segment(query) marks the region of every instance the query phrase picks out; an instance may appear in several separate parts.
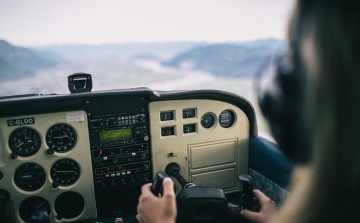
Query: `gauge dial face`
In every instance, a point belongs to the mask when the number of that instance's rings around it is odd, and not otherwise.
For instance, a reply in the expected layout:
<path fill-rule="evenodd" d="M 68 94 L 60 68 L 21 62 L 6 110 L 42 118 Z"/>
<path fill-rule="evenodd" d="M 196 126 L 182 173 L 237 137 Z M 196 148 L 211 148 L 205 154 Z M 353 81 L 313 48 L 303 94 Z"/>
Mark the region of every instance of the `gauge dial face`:
<path fill-rule="evenodd" d="M 183 133 L 185 134 L 192 133 L 196 132 L 196 124 L 186 124 L 188 125 L 183 125 Z"/>
<path fill-rule="evenodd" d="M 15 172 L 14 179 L 15 184 L 21 189 L 25 191 L 35 191 L 42 187 L 44 184 L 46 180 L 46 175 L 44 169 L 39 165 L 35 163 L 26 163 L 20 166 L 19 166 Z"/>
<path fill-rule="evenodd" d="M 164 127 L 162 128 L 161 129 L 161 136 L 170 136 L 175 135 L 175 128 L 173 127 Z"/>
<path fill-rule="evenodd" d="M 80 168 L 79 166 L 74 160 L 70 159 L 61 159 L 57 161 L 56 161 L 51 168 L 50 174 L 52 179 L 54 183 L 56 183 L 61 186 L 69 186 L 73 184 L 79 179 L 80 175 Z"/>
<path fill-rule="evenodd" d="M 167 111 L 165 112 L 161 112 L 160 115 L 160 119 L 161 121 L 165 121 L 174 120 L 174 112 L 172 111 Z"/>
<path fill-rule="evenodd" d="M 183 119 L 191 118 L 195 118 L 196 113 L 196 109 L 184 109 L 182 115 L 183 115 Z"/>
<path fill-rule="evenodd" d="M 66 124 L 56 124 L 49 129 L 46 134 L 46 142 L 48 146 L 56 152 L 60 153 L 64 153 L 69 151 L 74 148 L 76 144 L 77 138 L 75 130 L 70 126 Z"/>
<path fill-rule="evenodd" d="M 231 127 L 233 124 L 235 120 L 235 116 L 233 112 L 229 110 L 226 110 L 222 112 L 221 113 L 219 117 L 219 122 L 220 126 L 224 127 L 225 128 Z"/>
<path fill-rule="evenodd" d="M 215 124 L 215 122 L 216 118 L 214 114 L 210 113 L 208 113 L 204 114 L 201 118 L 201 121 L 200 122 L 202 127 L 206 129 L 208 129 L 212 128 Z"/>
<path fill-rule="evenodd" d="M 9 146 L 13 153 L 14 153 L 19 156 L 24 157 L 28 157 L 33 155 L 37 153 L 39 150 L 41 146 L 41 141 L 40 136 L 36 131 L 31 128 L 23 127 L 25 128 L 20 128 L 16 130 L 10 135 L 9 140 Z"/>
<path fill-rule="evenodd" d="M 25 199 L 21 204 L 19 211 L 19 213 L 23 221 L 27 222 L 31 222 L 30 218 L 34 211 L 41 210 L 45 210 L 48 214 L 49 216 L 50 212 L 50 207 L 49 202 L 44 199 L 45 198 L 37 197 L 32 197 Z"/>

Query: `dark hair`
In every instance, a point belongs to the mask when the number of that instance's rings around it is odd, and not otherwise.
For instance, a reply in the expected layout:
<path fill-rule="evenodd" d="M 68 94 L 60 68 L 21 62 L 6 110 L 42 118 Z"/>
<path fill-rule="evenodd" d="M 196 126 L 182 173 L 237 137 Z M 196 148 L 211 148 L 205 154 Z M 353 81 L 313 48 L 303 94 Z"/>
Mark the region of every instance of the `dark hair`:
<path fill-rule="evenodd" d="M 307 78 L 304 105 L 304 111 L 306 123 L 306 130 L 311 133 L 310 143 L 311 157 L 308 165 L 295 173 L 292 185 L 293 191 L 276 221 L 281 222 L 340 222 L 344 223 L 351 222 L 360 222 L 360 147 L 356 141 L 360 136 L 360 5 L 360 1 L 306 0 L 298 0 L 290 27 L 290 47 L 299 54 L 304 65 Z M 298 45 L 298 49 L 294 49 L 293 41 Z"/>

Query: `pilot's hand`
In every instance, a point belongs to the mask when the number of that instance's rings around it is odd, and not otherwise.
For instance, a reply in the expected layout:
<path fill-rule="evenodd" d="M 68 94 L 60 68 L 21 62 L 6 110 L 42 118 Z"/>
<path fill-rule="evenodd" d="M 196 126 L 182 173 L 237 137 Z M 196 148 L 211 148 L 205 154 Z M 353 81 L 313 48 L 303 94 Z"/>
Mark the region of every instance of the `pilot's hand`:
<path fill-rule="evenodd" d="M 137 208 L 138 215 L 136 216 L 137 220 L 141 223 L 175 223 L 176 213 L 176 205 L 175 200 L 174 185 L 172 180 L 168 177 L 163 180 L 163 197 L 157 197 L 152 194 L 150 190 L 152 184 L 147 184 L 142 187 L 142 191 Z"/>
<path fill-rule="evenodd" d="M 253 222 L 262 223 L 269 222 L 274 217 L 277 212 L 277 210 L 275 202 L 273 201 L 259 190 L 253 190 L 255 197 L 258 201 L 260 206 L 261 207 L 260 212 L 254 212 L 246 209 L 242 210 L 241 214 L 244 218 L 248 219 Z"/>

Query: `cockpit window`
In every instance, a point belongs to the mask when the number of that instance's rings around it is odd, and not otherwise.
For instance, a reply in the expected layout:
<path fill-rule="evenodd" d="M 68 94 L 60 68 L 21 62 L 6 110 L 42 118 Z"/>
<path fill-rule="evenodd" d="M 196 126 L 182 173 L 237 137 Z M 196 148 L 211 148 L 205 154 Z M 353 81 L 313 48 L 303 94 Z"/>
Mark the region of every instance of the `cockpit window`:
<path fill-rule="evenodd" d="M 91 73 L 93 80 L 93 91 L 140 87 L 148 87 L 155 90 L 219 89 L 236 93 L 248 99 L 257 108 L 252 82 L 258 69 L 275 55 L 286 50 L 285 34 L 286 26 L 293 1 L 285 0 L 227 0 L 223 1 L 193 0 L 178 0 L 174 1 L 160 0 L 145 1 L 139 0 L 125 1 L 107 0 L 103 1 L 87 0 L 73 1 L 69 0 L 57 1 L 38 0 L 34 1 L 8 0 L 0 0 L 0 96 L 9 96 L 23 94 L 68 94 L 67 76 L 77 72 Z"/>

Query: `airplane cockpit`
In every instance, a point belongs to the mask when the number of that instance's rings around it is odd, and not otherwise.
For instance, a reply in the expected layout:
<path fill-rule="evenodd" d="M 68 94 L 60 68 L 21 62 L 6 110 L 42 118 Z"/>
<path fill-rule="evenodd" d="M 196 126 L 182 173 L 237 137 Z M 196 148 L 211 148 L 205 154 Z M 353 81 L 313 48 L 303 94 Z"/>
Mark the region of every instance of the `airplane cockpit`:
<path fill-rule="evenodd" d="M 91 75 L 82 73 L 69 76 L 69 90 L 74 89 L 70 94 L 30 95 L 4 97 L 0 98 L 0 192 L 8 194 L 8 199 L 2 208 L 3 222 L 44 222 L 34 220 L 34 214 L 47 215 L 47 222 L 135 222 L 136 209 L 142 185 L 153 182 L 158 172 L 165 172 L 173 177 L 175 184 L 174 189 L 177 195 L 186 187 L 167 170 L 173 165 L 184 181 L 202 187 L 219 188 L 225 195 L 224 199 L 237 205 L 237 212 L 243 204 L 243 193 L 248 186 L 264 189 L 279 205 L 286 197 L 287 192 L 284 188 L 294 165 L 276 150 L 276 144 L 257 135 L 257 124 L 253 106 L 245 98 L 229 92 L 213 90 L 157 91 L 147 88 L 139 88 L 105 91 L 91 91 Z M 210 211 L 198 211 L 195 218 L 210 221 L 216 219 L 212 213 L 220 213 L 210 207 Z M 239 176 L 250 174 L 250 181 L 241 181 Z M 201 204 L 206 208 L 206 201 L 201 200 Z"/>
<path fill-rule="evenodd" d="M 244 208 L 255 210 L 252 189 L 259 189 L 280 207 L 289 194 L 287 187 L 295 164 L 280 151 L 258 103 L 254 82 L 262 79 L 260 73 L 272 72 L 277 58 L 288 50 L 285 31 L 294 1 L 282 0 L 268 2 L 264 0 L 244 1 L 132 1 L 45 1 L 0 0 L 0 223 L 56 223 L 79 222 L 102 223 L 137 223 L 137 208 L 143 185 L 152 183 L 151 192 L 156 196 L 163 194 L 162 181 L 169 176 L 174 183 L 178 223 L 219 223 L 246 222 L 239 212 Z"/>

